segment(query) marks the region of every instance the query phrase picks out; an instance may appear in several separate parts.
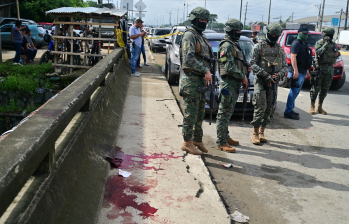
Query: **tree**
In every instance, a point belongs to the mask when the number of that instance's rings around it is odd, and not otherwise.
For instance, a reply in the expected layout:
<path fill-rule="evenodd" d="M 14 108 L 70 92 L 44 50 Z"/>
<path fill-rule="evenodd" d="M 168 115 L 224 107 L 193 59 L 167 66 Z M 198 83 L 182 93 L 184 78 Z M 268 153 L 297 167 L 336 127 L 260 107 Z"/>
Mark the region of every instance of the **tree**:
<path fill-rule="evenodd" d="M 84 2 L 89 6 L 87 7 L 98 7 L 98 3 L 94 1 L 90 0 Z"/>
<path fill-rule="evenodd" d="M 217 22 L 218 16 L 217 14 L 210 14 L 210 20 L 214 22 Z"/>
<path fill-rule="evenodd" d="M 84 0 L 19 0 L 19 4 L 20 8 L 21 18 L 29 19 L 33 20 L 37 22 L 44 22 L 46 21 L 51 22 L 54 20 L 50 16 L 45 14 L 45 12 L 54 9 L 62 7 L 89 7 L 88 3 L 84 2 L 82 1 Z"/>

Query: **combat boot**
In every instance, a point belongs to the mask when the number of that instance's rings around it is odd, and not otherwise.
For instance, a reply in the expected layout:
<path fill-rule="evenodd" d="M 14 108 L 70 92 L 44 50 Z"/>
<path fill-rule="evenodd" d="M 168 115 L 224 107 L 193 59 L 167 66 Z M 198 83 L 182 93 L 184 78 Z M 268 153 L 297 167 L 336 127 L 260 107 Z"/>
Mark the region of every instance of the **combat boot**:
<path fill-rule="evenodd" d="M 254 128 L 254 130 L 253 134 L 251 138 L 253 144 L 259 145 L 260 144 L 259 133 L 259 128 Z"/>
<path fill-rule="evenodd" d="M 311 106 L 310 109 L 309 114 L 314 115 L 315 113 L 315 102 L 311 102 Z"/>
<path fill-rule="evenodd" d="M 233 140 L 232 138 L 228 138 L 230 139 L 227 139 L 228 144 L 234 146 L 238 146 L 239 145 L 239 141 Z"/>
<path fill-rule="evenodd" d="M 259 130 L 259 139 L 261 143 L 266 143 L 267 141 L 268 140 L 264 137 L 264 133 L 265 127 L 260 127 Z"/>
<path fill-rule="evenodd" d="M 195 146 L 192 141 L 185 141 L 182 146 L 181 149 L 182 150 L 194 155 L 202 155 L 202 153 L 199 149 L 198 150 Z"/>
<path fill-rule="evenodd" d="M 235 148 L 231 147 L 229 144 L 225 144 L 225 145 L 220 146 L 217 148 L 226 152 L 233 153 L 235 153 Z"/>
<path fill-rule="evenodd" d="M 321 113 L 323 115 L 327 115 L 327 112 L 322 109 L 323 102 L 318 102 L 318 104 L 317 111 L 315 112 Z"/>
<path fill-rule="evenodd" d="M 193 140 L 193 144 L 198 147 L 198 149 L 205 153 L 208 153 L 208 151 L 206 147 L 204 146 L 203 142 L 194 142 Z"/>

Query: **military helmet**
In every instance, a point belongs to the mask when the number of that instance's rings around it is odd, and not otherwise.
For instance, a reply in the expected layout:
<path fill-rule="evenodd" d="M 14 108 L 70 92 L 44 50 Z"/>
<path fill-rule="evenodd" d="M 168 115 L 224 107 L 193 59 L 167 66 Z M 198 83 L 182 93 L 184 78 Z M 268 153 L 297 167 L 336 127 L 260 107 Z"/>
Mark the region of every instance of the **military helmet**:
<path fill-rule="evenodd" d="M 325 27 L 322 32 L 322 34 L 323 36 L 328 35 L 334 35 L 335 31 L 332 27 Z"/>
<path fill-rule="evenodd" d="M 232 30 L 241 30 L 243 29 L 243 25 L 239 20 L 235 19 L 229 19 L 225 24 L 224 30 L 227 32 L 230 32 Z"/>
<path fill-rule="evenodd" d="M 282 28 L 278 23 L 272 23 L 268 25 L 266 29 L 267 29 L 267 33 L 273 35 L 279 35 L 277 36 L 281 35 L 283 29 Z"/>
<path fill-rule="evenodd" d="M 197 18 L 200 19 L 204 19 L 208 21 L 210 18 L 210 13 L 206 8 L 202 7 L 197 7 L 193 9 L 190 14 L 189 19 L 190 20 L 192 21 L 193 20 Z"/>

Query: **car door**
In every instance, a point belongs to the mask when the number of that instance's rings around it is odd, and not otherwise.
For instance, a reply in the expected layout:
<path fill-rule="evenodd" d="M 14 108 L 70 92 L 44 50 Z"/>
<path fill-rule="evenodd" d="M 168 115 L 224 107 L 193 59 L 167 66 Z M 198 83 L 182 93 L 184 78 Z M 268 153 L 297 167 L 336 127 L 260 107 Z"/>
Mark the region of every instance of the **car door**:
<path fill-rule="evenodd" d="M 12 44 L 11 39 L 11 30 L 13 26 L 12 24 L 10 25 L 3 25 L 1 28 L 1 40 L 2 44 L 7 45 Z"/>

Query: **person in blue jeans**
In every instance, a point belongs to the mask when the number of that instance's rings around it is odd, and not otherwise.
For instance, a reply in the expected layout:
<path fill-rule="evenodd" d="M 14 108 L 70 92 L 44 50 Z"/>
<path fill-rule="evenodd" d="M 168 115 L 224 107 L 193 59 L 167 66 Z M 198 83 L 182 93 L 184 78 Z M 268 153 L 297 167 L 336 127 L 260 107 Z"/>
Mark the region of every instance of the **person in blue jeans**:
<path fill-rule="evenodd" d="M 141 53 L 143 56 L 144 65 L 146 66 L 150 66 L 149 65 L 146 61 L 146 56 L 144 42 L 144 37 L 142 37 Z M 141 68 L 142 68 L 142 66 L 140 62 L 141 58 L 142 57 L 139 57 L 137 62 L 137 66 Z M 143 24 L 141 27 L 141 31 L 143 28 Z"/>
<path fill-rule="evenodd" d="M 309 71 L 311 66 L 312 58 L 312 51 L 307 45 L 306 41 L 308 37 L 308 29 L 305 27 L 301 27 L 298 31 L 297 39 L 292 42 L 291 49 L 291 64 L 289 67 L 288 75 L 287 75 L 290 85 L 290 90 L 287 101 L 286 108 L 284 113 L 284 117 L 289 119 L 300 120 L 299 113 L 294 112 L 295 101 L 303 85 L 306 76 L 310 76 Z"/>
<path fill-rule="evenodd" d="M 22 22 L 19 20 L 17 20 L 14 27 L 12 29 L 13 37 L 15 48 L 16 53 L 15 56 L 13 63 L 13 65 L 22 65 L 19 63 L 21 54 L 21 49 L 23 41 L 23 39 L 22 35 L 20 31 L 27 27 L 26 25 L 22 27 L 21 28 Z"/>
<path fill-rule="evenodd" d="M 140 55 L 142 42 L 142 37 L 144 37 L 146 33 L 143 30 L 141 33 L 140 29 L 142 25 L 143 21 L 141 19 L 137 19 L 134 25 L 129 29 L 129 33 L 131 41 L 132 41 L 131 48 L 131 64 L 132 76 L 136 76 L 136 77 L 140 76 L 140 73 L 136 70 L 138 59 Z"/>

